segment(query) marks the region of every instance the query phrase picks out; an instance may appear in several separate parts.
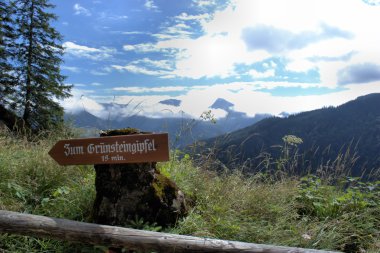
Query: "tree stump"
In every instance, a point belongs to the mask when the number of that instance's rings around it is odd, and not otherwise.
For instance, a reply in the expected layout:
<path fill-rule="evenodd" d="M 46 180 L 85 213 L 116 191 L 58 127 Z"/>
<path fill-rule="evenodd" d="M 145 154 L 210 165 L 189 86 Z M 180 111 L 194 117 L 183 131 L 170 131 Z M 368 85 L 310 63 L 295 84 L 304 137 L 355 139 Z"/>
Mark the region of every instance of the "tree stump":
<path fill-rule="evenodd" d="M 96 177 L 95 183 L 96 189 L 96 197 L 93 209 L 93 221 L 99 224 L 125 226 L 130 225 L 132 221 L 141 220 L 145 223 L 154 224 L 164 227 L 172 226 L 182 217 L 187 213 L 184 195 L 173 181 L 161 174 L 156 168 L 156 162 L 148 162 L 146 163 L 135 163 L 106 165 L 95 165 Z M 144 133 L 136 129 L 126 128 L 128 129 L 112 130 L 101 133 L 101 136 L 108 136 L 138 134 Z"/>

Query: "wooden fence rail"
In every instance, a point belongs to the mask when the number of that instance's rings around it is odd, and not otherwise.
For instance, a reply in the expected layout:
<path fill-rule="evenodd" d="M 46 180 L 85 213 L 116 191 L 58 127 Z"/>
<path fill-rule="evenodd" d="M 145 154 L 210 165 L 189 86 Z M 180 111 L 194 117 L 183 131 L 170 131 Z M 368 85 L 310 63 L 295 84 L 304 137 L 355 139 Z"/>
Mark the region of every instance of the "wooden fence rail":
<path fill-rule="evenodd" d="M 211 239 L 147 231 L 118 227 L 94 224 L 74 221 L 70 220 L 47 217 L 0 210 L 0 233 L 13 233 L 23 235 L 39 237 L 46 237 L 61 240 L 120 248 L 124 247 L 133 250 L 145 252 L 155 251 L 168 253 L 197 252 L 222 252 L 277 253 L 325 253 L 329 251 L 326 251 L 276 246 Z"/>

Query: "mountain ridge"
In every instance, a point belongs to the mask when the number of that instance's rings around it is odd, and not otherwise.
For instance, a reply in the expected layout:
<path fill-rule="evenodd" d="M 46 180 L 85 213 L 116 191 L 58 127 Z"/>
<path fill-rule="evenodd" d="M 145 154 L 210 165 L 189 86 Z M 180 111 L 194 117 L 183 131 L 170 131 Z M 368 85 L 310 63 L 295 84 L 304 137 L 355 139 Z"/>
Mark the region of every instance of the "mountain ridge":
<path fill-rule="evenodd" d="M 331 107 L 323 108 L 291 115 L 285 118 L 271 117 L 260 121 L 252 125 L 224 135 L 205 140 L 206 146 L 211 147 L 216 147 L 217 158 L 226 164 L 234 166 L 245 163 L 249 159 L 255 159 L 263 152 L 267 152 L 275 157 L 279 156 L 281 151 L 278 147 L 284 145 L 282 138 L 286 135 L 294 135 L 300 137 L 304 142 L 298 146 L 300 152 L 305 154 L 315 152 L 314 155 L 318 155 L 321 161 L 323 160 L 336 158 L 340 153 L 349 152 L 355 152 L 359 156 L 353 167 L 354 174 L 360 174 L 364 167 L 371 169 L 380 169 L 380 109 L 380 93 L 375 93 L 363 96 L 336 107 Z M 310 161 L 311 164 L 315 166 L 317 162 Z M 311 160 L 311 157 L 305 157 Z"/>
<path fill-rule="evenodd" d="M 225 117 L 217 120 L 216 124 L 199 119 L 195 119 L 184 117 L 180 118 L 176 117 L 168 118 L 152 118 L 139 115 L 123 116 L 107 119 L 99 118 L 87 111 L 83 110 L 75 114 L 71 114 L 67 113 L 65 116 L 66 121 L 71 121 L 74 126 L 77 127 L 89 130 L 86 135 L 94 135 L 95 131 L 89 131 L 96 129 L 100 130 L 105 129 L 114 129 L 130 127 L 137 128 L 144 131 L 157 132 L 168 132 L 172 143 L 181 147 L 198 140 L 212 137 L 227 133 L 252 124 L 269 116 L 266 114 L 259 114 L 254 117 L 248 117 L 246 114 L 233 111 L 229 111 Z"/>

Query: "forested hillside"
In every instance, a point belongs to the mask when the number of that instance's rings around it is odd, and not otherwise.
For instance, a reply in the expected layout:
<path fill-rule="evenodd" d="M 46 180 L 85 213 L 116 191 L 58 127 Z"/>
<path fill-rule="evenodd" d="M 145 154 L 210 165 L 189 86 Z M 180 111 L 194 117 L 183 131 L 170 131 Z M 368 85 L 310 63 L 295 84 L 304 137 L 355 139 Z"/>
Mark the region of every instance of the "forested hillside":
<path fill-rule="evenodd" d="M 330 107 L 302 113 L 283 118 L 272 117 L 261 121 L 251 126 L 227 135 L 207 140 L 208 147 L 215 147 L 216 157 L 227 164 L 248 164 L 251 169 L 258 169 L 259 164 L 262 160 L 263 153 L 267 153 L 275 157 L 283 156 L 285 151 L 281 148 L 284 143 L 283 137 L 287 135 L 293 135 L 302 139 L 302 143 L 287 146 L 294 152 L 296 147 L 302 160 L 298 169 L 303 170 L 314 168 L 323 163 L 332 163 L 337 157 L 343 159 L 345 154 L 347 154 L 345 162 L 354 169 L 354 174 L 359 175 L 365 167 L 368 171 L 374 169 L 379 169 L 380 165 L 380 94 L 371 94 L 360 98 L 337 107 Z"/>

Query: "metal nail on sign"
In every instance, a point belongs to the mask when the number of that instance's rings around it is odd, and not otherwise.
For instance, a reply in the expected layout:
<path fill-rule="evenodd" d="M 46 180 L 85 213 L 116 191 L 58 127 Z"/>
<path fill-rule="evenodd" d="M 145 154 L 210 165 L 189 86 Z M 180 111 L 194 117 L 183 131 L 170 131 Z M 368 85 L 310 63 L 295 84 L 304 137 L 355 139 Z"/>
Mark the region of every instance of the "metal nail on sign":
<path fill-rule="evenodd" d="M 93 138 L 80 139 L 62 140 L 58 141 L 49 152 L 49 155 L 57 162 L 61 165 L 74 165 L 97 164 L 107 164 L 130 163 L 148 162 L 169 161 L 168 133 L 162 133 L 160 134 L 149 134 L 127 135 Z"/>

